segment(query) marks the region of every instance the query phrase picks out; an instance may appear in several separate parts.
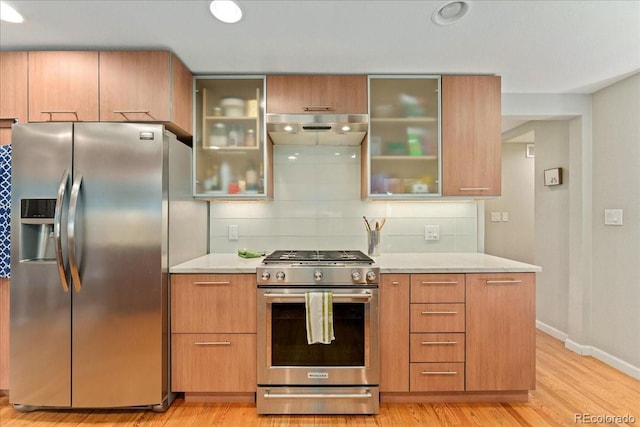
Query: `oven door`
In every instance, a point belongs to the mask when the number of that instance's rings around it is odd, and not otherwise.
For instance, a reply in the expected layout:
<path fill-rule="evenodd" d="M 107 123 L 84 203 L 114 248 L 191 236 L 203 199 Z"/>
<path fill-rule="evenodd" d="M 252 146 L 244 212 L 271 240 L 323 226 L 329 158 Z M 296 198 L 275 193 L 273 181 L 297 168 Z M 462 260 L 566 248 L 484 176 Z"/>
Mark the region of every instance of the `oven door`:
<path fill-rule="evenodd" d="M 284 386 L 321 385 L 378 385 L 379 379 L 378 298 L 378 288 L 258 288 L 258 329 L 257 333 L 258 345 L 258 360 L 257 373 L 258 385 Z M 305 299 L 305 292 L 332 291 L 334 340 L 329 344 L 307 344 Z"/>

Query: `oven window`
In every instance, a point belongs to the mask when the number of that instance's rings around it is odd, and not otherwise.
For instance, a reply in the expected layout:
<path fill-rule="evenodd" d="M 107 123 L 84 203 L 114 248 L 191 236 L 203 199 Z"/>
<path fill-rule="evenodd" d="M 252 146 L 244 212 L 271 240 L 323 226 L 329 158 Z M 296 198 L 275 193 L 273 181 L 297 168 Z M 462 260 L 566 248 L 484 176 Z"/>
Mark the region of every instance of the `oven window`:
<path fill-rule="evenodd" d="M 271 327 L 272 339 L 272 366 L 365 366 L 365 304 L 359 303 L 333 303 L 333 316 L 335 340 L 330 344 L 307 344 L 305 317 L 305 303 L 273 303 L 272 308 L 272 323 Z"/>

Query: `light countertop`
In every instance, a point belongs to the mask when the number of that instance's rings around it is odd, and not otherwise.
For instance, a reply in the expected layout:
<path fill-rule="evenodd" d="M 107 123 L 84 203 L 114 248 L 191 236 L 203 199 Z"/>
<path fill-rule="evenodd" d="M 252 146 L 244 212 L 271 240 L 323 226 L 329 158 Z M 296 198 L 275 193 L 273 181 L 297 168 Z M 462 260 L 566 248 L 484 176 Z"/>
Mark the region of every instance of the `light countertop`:
<path fill-rule="evenodd" d="M 504 258 L 478 253 L 386 253 L 374 258 L 382 273 L 442 273 L 523 272 L 541 272 L 541 267 Z M 181 274 L 214 274 L 255 273 L 263 258 L 244 259 L 233 253 L 211 253 L 177 265 L 170 268 L 170 273 Z"/>

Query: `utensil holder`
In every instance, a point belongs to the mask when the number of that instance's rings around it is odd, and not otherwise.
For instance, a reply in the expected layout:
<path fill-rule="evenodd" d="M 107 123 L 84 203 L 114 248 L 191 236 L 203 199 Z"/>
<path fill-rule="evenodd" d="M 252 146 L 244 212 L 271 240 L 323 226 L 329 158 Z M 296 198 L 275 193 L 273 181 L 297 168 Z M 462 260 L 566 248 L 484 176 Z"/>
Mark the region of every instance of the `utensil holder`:
<path fill-rule="evenodd" d="M 367 247 L 367 252 L 369 256 L 380 256 L 380 230 L 371 230 L 367 232 L 367 238 L 368 242 Z"/>

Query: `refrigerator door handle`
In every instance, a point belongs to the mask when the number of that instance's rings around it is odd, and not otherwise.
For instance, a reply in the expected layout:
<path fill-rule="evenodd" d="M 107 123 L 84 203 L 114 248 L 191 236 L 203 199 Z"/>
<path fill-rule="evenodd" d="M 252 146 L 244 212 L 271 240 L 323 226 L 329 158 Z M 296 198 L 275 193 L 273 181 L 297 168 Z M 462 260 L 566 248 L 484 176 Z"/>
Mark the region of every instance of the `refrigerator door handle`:
<path fill-rule="evenodd" d="M 82 285 L 80 277 L 79 268 L 76 251 L 76 240 L 75 231 L 77 208 L 78 199 L 83 178 L 82 175 L 78 175 L 75 179 L 72 187 L 69 205 L 69 213 L 67 226 L 69 253 L 69 264 L 71 272 L 71 275 L 76 293 L 80 292 Z"/>
<path fill-rule="evenodd" d="M 62 239 L 61 232 L 62 210 L 70 175 L 69 169 L 65 169 L 58 189 L 55 209 L 54 214 L 54 233 L 56 258 L 58 273 L 62 287 L 65 293 L 69 291 L 69 284 L 67 276 L 67 271 L 62 252 Z"/>

